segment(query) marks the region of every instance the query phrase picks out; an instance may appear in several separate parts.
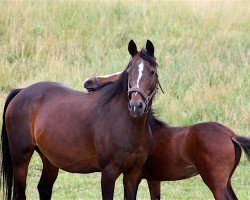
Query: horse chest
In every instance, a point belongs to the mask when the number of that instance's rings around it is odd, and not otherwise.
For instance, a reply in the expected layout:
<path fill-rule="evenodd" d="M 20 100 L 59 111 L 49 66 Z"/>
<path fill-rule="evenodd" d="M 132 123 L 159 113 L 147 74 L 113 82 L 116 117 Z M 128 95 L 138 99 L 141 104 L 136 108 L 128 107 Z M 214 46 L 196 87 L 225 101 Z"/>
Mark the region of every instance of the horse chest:
<path fill-rule="evenodd" d="M 97 153 L 100 166 L 105 166 L 109 164 L 112 161 L 114 165 L 119 166 L 123 169 L 127 169 L 131 167 L 135 162 L 140 164 L 143 165 L 147 158 L 149 153 L 150 143 L 146 140 L 137 139 L 129 137 L 118 137 L 114 138 L 105 137 L 99 140 L 96 145 Z"/>

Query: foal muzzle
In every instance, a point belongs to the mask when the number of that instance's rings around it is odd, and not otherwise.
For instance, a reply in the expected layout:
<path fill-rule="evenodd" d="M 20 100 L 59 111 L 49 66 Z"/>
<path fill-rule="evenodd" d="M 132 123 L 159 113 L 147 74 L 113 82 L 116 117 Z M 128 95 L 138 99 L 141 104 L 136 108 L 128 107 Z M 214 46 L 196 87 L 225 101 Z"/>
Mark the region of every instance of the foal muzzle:
<path fill-rule="evenodd" d="M 83 85 L 84 85 L 84 88 L 86 88 L 88 92 L 91 92 L 99 89 L 100 87 L 100 82 L 98 76 L 97 78 L 96 76 L 94 81 L 90 79 L 86 80 Z"/>

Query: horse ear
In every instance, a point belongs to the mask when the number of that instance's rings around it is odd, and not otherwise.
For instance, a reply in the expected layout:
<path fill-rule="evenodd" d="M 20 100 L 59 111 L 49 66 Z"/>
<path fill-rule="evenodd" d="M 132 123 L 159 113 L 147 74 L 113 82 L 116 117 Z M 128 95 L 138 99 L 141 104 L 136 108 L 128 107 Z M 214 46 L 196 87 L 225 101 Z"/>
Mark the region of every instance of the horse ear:
<path fill-rule="evenodd" d="M 147 40 L 146 47 L 146 49 L 150 56 L 154 56 L 154 47 L 153 43 L 149 40 Z"/>
<path fill-rule="evenodd" d="M 128 50 L 132 57 L 136 55 L 138 53 L 136 44 L 135 44 L 133 40 L 130 40 L 129 44 L 128 45 Z"/>

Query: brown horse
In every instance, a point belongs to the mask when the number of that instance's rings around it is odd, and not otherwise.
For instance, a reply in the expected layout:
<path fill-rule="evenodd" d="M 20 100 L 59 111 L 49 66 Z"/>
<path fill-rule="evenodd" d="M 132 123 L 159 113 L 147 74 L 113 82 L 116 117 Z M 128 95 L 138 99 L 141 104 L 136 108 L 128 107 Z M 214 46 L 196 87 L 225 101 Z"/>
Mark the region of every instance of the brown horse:
<path fill-rule="evenodd" d="M 246 153 L 250 161 L 250 140 L 249 138 L 237 136 L 233 131 L 219 123 L 213 122 L 206 122 L 184 127 L 174 127 L 170 126 L 165 123 L 158 120 L 152 115 L 150 121 L 150 125 L 153 137 L 153 147 L 149 157 L 144 166 L 143 174 L 143 178 L 147 179 L 152 200 L 160 199 L 160 181 L 171 181 L 185 179 L 200 174 L 203 180 L 212 192 L 216 200 L 234 200 L 238 198 L 235 194 L 231 185 L 231 178 L 235 169 L 239 163 L 241 156 L 241 147 Z M 99 84 L 97 88 L 96 82 L 97 78 L 95 77 L 86 80 L 84 84 L 85 88 L 92 91 L 103 86 L 104 85 L 113 81 L 117 81 L 118 76 L 113 76 L 99 77 Z"/>
<path fill-rule="evenodd" d="M 136 199 L 136 194 L 142 171 L 143 166 L 149 154 L 151 143 L 151 131 L 149 127 L 149 119 L 152 100 L 156 92 L 158 83 L 157 66 L 154 56 L 154 45 L 148 40 L 145 48 L 138 52 L 135 43 L 131 40 L 128 45 L 128 49 L 132 57 L 126 69 L 122 72 L 118 81 L 108 85 L 93 93 L 85 93 L 73 90 L 54 82 L 40 82 L 23 89 L 17 89 L 10 92 L 4 107 L 2 133 L 2 173 L 5 197 L 9 200 L 13 197 L 16 200 L 26 199 L 25 193 L 28 165 L 34 150 L 38 151 L 43 163 L 42 175 L 38 185 L 40 199 L 50 199 L 53 185 L 57 177 L 59 168 L 72 173 L 84 173 L 101 172 L 102 199 L 113 199 L 115 181 L 120 174 L 124 173 L 124 194 L 127 199 Z"/>

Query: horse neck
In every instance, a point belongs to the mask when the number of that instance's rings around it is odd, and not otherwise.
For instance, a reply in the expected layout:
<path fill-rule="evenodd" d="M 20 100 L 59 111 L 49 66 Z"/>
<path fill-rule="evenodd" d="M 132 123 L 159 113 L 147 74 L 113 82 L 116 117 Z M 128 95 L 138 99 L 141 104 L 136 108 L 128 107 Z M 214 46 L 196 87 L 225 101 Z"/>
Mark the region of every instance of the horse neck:
<path fill-rule="evenodd" d="M 140 131 L 144 132 L 146 128 L 150 127 L 149 126 L 149 115 L 147 114 L 143 114 L 143 116 L 134 118 L 134 116 L 133 118 L 129 112 L 129 114 L 130 116 L 128 117 L 132 118 L 133 123 L 135 127 L 138 130 L 136 131 Z"/>
<path fill-rule="evenodd" d="M 149 118 L 151 110 L 144 114 L 140 117 L 132 117 L 128 109 L 128 105 L 129 101 L 127 96 L 123 94 L 121 94 L 116 97 L 115 102 L 122 102 L 122 106 L 121 104 L 123 110 L 126 110 L 127 120 L 131 122 L 133 125 L 136 131 L 141 132 L 145 131 L 145 129 L 149 127 Z"/>
<path fill-rule="evenodd" d="M 175 127 L 170 126 L 164 122 L 160 121 L 161 120 L 157 120 L 154 122 L 155 123 L 150 125 L 152 132 L 153 135 L 160 134 L 163 136 L 163 135 L 168 136 L 174 132 L 175 128 Z"/>

